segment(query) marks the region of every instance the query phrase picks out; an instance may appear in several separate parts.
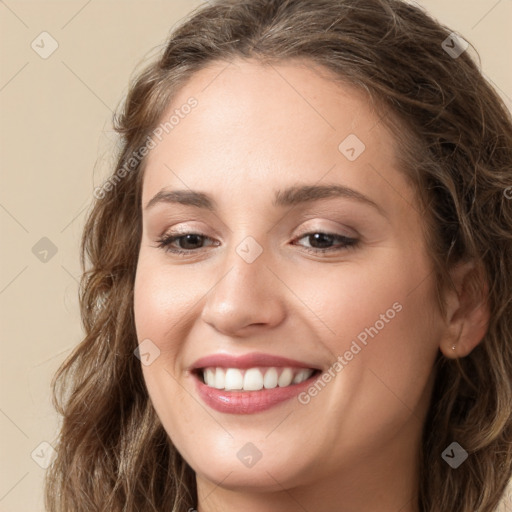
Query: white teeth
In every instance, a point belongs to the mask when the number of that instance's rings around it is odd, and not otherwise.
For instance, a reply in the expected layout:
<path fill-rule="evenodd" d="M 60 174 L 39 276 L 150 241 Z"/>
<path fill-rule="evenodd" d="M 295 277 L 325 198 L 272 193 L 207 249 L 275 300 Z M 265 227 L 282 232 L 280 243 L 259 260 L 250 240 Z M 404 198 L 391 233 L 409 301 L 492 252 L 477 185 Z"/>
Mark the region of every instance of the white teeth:
<path fill-rule="evenodd" d="M 225 383 L 225 374 L 223 369 L 218 367 L 215 371 L 215 380 L 212 386 L 218 389 L 224 389 Z M 206 383 L 209 385 L 207 381 Z"/>
<path fill-rule="evenodd" d="M 242 390 L 243 388 L 244 378 L 242 372 L 238 369 L 230 368 L 226 370 L 225 378 L 224 389 L 229 390 Z"/>
<path fill-rule="evenodd" d="M 206 384 L 211 387 L 215 387 L 215 375 L 216 373 L 214 369 L 210 368 L 207 368 L 204 374 L 204 379 Z"/>
<path fill-rule="evenodd" d="M 293 375 L 293 371 L 289 368 L 284 368 L 281 374 L 278 379 L 278 383 L 279 387 L 283 387 L 288 386 L 292 383 Z"/>
<path fill-rule="evenodd" d="M 314 370 L 309 369 L 305 369 L 300 371 L 295 375 L 295 376 L 293 380 L 293 384 L 298 384 L 306 380 L 312 375 L 313 371 Z"/>
<path fill-rule="evenodd" d="M 297 384 L 301 382 L 302 382 L 303 378 L 303 371 L 301 370 L 294 376 L 292 382 L 293 384 Z"/>
<path fill-rule="evenodd" d="M 272 389 L 276 387 L 277 387 L 278 379 L 278 374 L 276 368 L 269 368 L 266 372 L 263 380 L 263 384 L 266 389 Z"/>
<path fill-rule="evenodd" d="M 243 389 L 249 391 L 255 391 L 263 389 L 264 382 L 263 377 L 261 371 L 257 368 L 253 368 L 246 371 L 243 380 Z"/>
<path fill-rule="evenodd" d="M 313 369 L 293 369 L 289 367 L 281 368 L 272 367 L 268 368 L 252 368 L 243 370 L 235 368 L 215 368 L 211 367 L 203 370 L 203 378 L 204 382 L 207 386 L 219 389 L 245 391 L 258 391 L 264 389 L 273 389 L 277 387 L 285 387 L 295 384 L 299 384 L 310 378 L 314 371 Z"/>

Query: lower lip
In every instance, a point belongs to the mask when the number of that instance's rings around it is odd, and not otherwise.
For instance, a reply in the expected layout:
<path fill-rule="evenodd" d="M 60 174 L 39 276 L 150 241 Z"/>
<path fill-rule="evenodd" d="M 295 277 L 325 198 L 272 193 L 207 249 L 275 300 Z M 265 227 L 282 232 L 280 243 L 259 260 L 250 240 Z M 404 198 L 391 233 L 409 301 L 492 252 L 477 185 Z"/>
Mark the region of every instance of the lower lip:
<path fill-rule="evenodd" d="M 195 378 L 199 395 L 204 402 L 213 409 L 222 413 L 239 414 L 252 414 L 264 411 L 269 409 L 295 397 L 311 385 L 311 384 L 319 376 L 315 373 L 312 377 L 301 383 L 280 388 L 264 389 L 257 391 L 231 391 L 221 390 L 207 386 L 196 375 Z"/>

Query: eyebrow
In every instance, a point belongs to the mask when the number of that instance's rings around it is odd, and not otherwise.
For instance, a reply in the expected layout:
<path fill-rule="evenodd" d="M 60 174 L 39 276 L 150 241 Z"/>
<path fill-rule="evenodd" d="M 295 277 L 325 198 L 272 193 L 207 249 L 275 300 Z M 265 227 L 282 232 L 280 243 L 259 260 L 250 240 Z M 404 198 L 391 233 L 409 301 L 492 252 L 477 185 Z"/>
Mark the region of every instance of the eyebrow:
<path fill-rule="evenodd" d="M 289 207 L 326 198 L 341 197 L 355 200 L 372 207 L 384 215 L 382 208 L 369 198 L 354 189 L 340 185 L 300 185 L 281 190 L 276 192 L 272 204 L 275 207 Z M 145 205 L 145 211 L 159 203 L 188 205 L 212 211 L 216 211 L 217 207 L 215 200 L 205 193 L 191 190 L 172 190 L 162 189 Z"/>

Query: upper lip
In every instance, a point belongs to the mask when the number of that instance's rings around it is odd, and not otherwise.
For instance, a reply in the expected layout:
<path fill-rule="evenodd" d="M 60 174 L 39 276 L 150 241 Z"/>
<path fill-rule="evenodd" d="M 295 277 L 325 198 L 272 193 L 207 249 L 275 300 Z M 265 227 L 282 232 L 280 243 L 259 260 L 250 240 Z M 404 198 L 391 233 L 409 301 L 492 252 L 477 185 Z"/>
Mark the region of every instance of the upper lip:
<path fill-rule="evenodd" d="M 220 353 L 203 357 L 195 361 L 191 367 L 191 370 L 197 370 L 202 368 L 215 367 L 244 369 L 256 367 L 294 367 L 310 369 L 318 369 L 308 363 L 296 360 L 263 353 L 252 353 L 236 356 Z"/>

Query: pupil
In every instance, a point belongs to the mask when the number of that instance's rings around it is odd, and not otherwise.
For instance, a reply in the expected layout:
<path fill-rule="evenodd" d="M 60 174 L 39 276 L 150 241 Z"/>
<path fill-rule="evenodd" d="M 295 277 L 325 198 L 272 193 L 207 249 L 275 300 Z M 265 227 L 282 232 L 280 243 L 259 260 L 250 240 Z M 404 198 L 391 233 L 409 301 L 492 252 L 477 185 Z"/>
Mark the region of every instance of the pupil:
<path fill-rule="evenodd" d="M 184 235 L 186 236 L 180 240 L 182 240 L 181 245 L 183 249 L 197 248 L 195 246 L 194 242 L 199 243 L 200 243 L 200 235 L 190 234 L 186 235 Z M 192 247 L 189 246 L 192 245 Z"/>
<path fill-rule="evenodd" d="M 330 235 L 322 233 L 316 233 L 312 235 L 310 235 L 310 244 L 314 247 L 325 247 L 331 245 L 333 241 L 333 235 Z"/>

